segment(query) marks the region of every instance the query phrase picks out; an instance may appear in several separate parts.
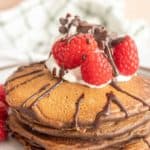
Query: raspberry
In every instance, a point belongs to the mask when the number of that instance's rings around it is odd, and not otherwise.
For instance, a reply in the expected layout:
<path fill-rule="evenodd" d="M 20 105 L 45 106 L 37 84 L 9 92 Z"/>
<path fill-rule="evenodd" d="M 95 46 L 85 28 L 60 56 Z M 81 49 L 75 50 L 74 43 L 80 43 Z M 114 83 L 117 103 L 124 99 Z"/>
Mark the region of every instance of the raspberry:
<path fill-rule="evenodd" d="M 0 85 L 0 101 L 5 101 L 5 91 L 3 85 Z"/>
<path fill-rule="evenodd" d="M 8 107 L 4 102 L 0 101 L 0 120 L 5 120 L 7 118 L 8 112 L 7 114 L 8 108 Z"/>
<path fill-rule="evenodd" d="M 81 67 L 81 71 L 82 77 L 84 81 L 90 84 L 96 85 L 100 85 L 106 83 L 110 80 L 112 79 L 112 73 L 113 75 L 112 68 L 112 67 L 106 58 L 103 54 L 104 53 L 100 53 L 94 52 L 96 53 L 88 53 L 86 57 L 84 62 L 82 63 Z"/>
<path fill-rule="evenodd" d="M 59 66 L 64 68 L 66 69 L 70 69 L 74 68 L 78 66 L 83 62 L 82 57 L 84 55 L 89 51 L 93 51 L 96 50 L 97 46 L 97 43 L 94 38 L 91 34 L 85 34 L 81 33 L 77 35 L 75 35 L 69 39 L 65 39 L 65 40 L 62 39 L 57 41 L 54 45 L 52 49 L 52 54 L 53 52 L 54 57 L 59 65 Z"/>
<path fill-rule="evenodd" d="M 137 48 L 135 43 L 130 36 L 125 36 L 125 38 L 119 43 L 114 47 L 114 53 L 113 55 L 115 63 L 120 73 L 124 75 L 130 75 L 134 74 L 137 70 L 139 66 L 139 60 L 138 55 Z"/>
<path fill-rule="evenodd" d="M 5 121 L 0 120 L 0 142 L 5 141 L 7 138 L 8 134 L 6 128 Z"/>

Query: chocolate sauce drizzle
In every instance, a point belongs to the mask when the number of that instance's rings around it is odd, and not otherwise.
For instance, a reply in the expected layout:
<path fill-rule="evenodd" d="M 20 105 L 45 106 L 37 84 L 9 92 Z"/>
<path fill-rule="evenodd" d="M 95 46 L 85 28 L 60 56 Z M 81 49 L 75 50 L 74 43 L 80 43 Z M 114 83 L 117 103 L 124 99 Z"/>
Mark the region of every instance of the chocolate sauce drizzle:
<path fill-rule="evenodd" d="M 144 106 L 148 106 L 150 109 L 150 105 L 146 103 L 143 99 L 136 96 L 130 93 L 123 89 L 118 85 L 117 84 L 117 83 L 113 81 L 109 84 L 118 91 L 123 93 L 129 96 L 143 104 Z"/>
<path fill-rule="evenodd" d="M 30 106 L 31 109 L 33 107 L 31 106 L 36 106 L 38 102 L 42 99 L 47 96 L 55 89 L 62 83 L 63 83 L 63 80 L 61 79 L 59 79 L 56 83 L 49 88 L 43 93 L 34 100 L 34 101 Z"/>
<path fill-rule="evenodd" d="M 76 107 L 75 112 L 73 116 L 74 116 L 73 119 L 74 117 L 73 126 L 74 126 L 76 130 L 80 130 L 79 121 L 78 119 L 80 118 L 78 118 L 79 116 L 80 105 L 84 97 L 84 94 L 82 93 L 77 100 L 75 104 Z"/>
<path fill-rule="evenodd" d="M 12 78 L 6 82 L 6 86 L 7 85 L 9 81 L 9 83 L 17 79 L 28 76 L 38 73 L 44 71 L 42 69 L 38 69 L 33 71 L 32 71 L 28 73 L 26 73 L 22 75 L 17 76 L 13 78 Z"/>
<path fill-rule="evenodd" d="M 115 39 L 111 42 L 111 46 L 113 47 L 120 43 L 123 39 L 124 38 L 120 37 Z"/>
<path fill-rule="evenodd" d="M 25 100 L 21 106 L 24 107 L 25 107 L 25 105 L 29 100 L 43 91 L 49 86 L 50 86 L 49 82 L 48 84 L 46 84 L 43 86 L 33 94 Z"/>
<path fill-rule="evenodd" d="M 104 116 L 110 115 L 111 111 L 110 108 L 111 110 L 111 104 L 112 102 L 117 105 L 120 109 L 121 111 L 125 113 L 125 117 L 128 117 L 129 116 L 127 110 L 120 101 L 113 93 L 112 90 L 110 93 L 106 93 L 107 101 L 103 108 L 103 110 L 97 113 L 95 120 L 93 126 L 94 124 L 95 129 L 98 129 L 101 123 L 101 117 Z"/>
<path fill-rule="evenodd" d="M 55 67 L 54 67 L 52 71 L 52 75 L 53 77 L 58 77 L 56 78 L 62 79 L 64 75 L 69 71 L 63 68 L 65 67 L 60 68 L 58 75 L 59 76 L 56 76 L 56 71 L 57 71 Z"/>
<path fill-rule="evenodd" d="M 59 78 L 62 79 L 66 72 L 66 71 L 63 66 L 59 71 Z"/>
<path fill-rule="evenodd" d="M 39 64 L 42 64 L 46 61 L 45 60 L 38 62 L 34 62 L 29 64 L 25 66 L 20 66 L 17 70 L 16 72 L 19 72 L 26 68 L 30 68 L 35 66 Z"/>
<path fill-rule="evenodd" d="M 52 72 L 52 76 L 55 77 L 56 77 L 56 68 L 53 68 Z"/>
<path fill-rule="evenodd" d="M 64 69 L 61 69 L 59 74 L 60 74 L 59 80 L 53 85 L 50 87 L 49 88 L 50 84 L 50 83 L 43 85 L 43 86 L 24 101 L 21 106 L 24 107 L 25 107 L 25 105 L 28 101 L 29 100 L 43 91 L 46 91 L 40 95 L 40 96 L 36 98 L 34 102 L 32 103 L 30 107 L 35 106 L 40 99 L 44 98 L 44 97 L 49 95 L 51 91 L 52 91 L 63 82 L 62 78 L 64 74 Z M 7 91 L 6 93 L 8 94 L 12 91 L 20 86 L 25 84 L 37 78 L 41 77 L 45 75 L 46 71 L 43 71 L 43 69 L 38 69 L 33 71 L 32 71 L 28 73 L 23 74 L 15 77 L 7 81 L 5 84 L 6 85 L 11 82 L 18 79 L 25 77 L 30 76 L 35 74 L 36 75 L 16 85 L 8 90 Z M 30 64 L 31 65 L 20 67 L 16 72 L 24 71 L 23 70 L 24 68 L 28 68 L 29 66 L 29 68 L 39 64 L 43 64 L 44 63 L 42 60 L 42 62 Z M 52 72 L 55 73 L 55 72 L 56 71 Z M 45 89 L 48 88 L 47 90 Z"/>
<path fill-rule="evenodd" d="M 105 47 L 106 45 L 105 52 L 107 55 L 110 63 L 112 67 L 114 72 L 114 76 L 118 76 L 119 74 L 118 70 L 113 59 L 112 52 L 109 46 L 108 47 L 108 42 L 107 44 L 106 42 Z"/>
<path fill-rule="evenodd" d="M 31 78 L 24 81 L 25 82 L 20 83 L 9 89 L 6 93 L 7 94 L 8 94 L 12 91 L 20 86 L 25 84 L 31 81 L 40 77 L 44 76 L 46 74 L 43 72 L 41 73 L 36 75 Z"/>

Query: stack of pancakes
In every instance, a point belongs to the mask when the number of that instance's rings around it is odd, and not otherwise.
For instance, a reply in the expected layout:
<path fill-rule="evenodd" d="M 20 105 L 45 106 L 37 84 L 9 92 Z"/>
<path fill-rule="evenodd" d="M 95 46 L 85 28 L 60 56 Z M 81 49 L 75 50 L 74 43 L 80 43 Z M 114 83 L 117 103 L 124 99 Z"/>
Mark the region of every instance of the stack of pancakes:
<path fill-rule="evenodd" d="M 39 63 L 31 64 L 27 66 L 20 67 L 12 76 L 10 76 L 5 85 L 7 94 L 7 101 L 11 108 L 12 112 L 8 120 L 8 125 L 12 132 L 13 136 L 23 143 L 26 149 L 33 150 L 71 150 L 99 150 L 103 149 L 108 150 L 150 150 L 150 113 L 149 109 L 150 101 L 150 80 L 140 76 L 134 76 L 129 82 L 115 83 L 113 82 L 109 85 L 103 88 L 97 89 L 91 88 L 78 84 L 67 82 L 57 78 L 53 77 L 46 67 L 44 62 Z"/>

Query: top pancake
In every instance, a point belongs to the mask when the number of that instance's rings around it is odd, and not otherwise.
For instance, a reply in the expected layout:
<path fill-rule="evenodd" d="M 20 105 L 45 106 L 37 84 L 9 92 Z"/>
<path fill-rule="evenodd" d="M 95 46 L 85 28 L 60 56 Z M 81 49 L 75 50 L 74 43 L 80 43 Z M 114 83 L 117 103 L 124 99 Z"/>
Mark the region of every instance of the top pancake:
<path fill-rule="evenodd" d="M 28 115 L 41 124 L 50 126 L 56 128 L 66 127 L 70 127 L 78 121 L 81 126 L 87 126 L 92 124 L 95 120 L 98 113 L 102 111 L 107 102 L 107 98 L 106 94 L 112 92 L 123 105 L 127 111 L 129 116 L 147 110 L 148 106 L 144 105 L 140 102 L 134 98 L 117 90 L 113 87 L 109 85 L 103 88 L 98 89 L 92 88 L 87 87 L 79 84 L 71 83 L 64 81 L 60 81 L 60 79 L 54 78 L 48 70 L 44 64 L 44 62 L 42 62 L 19 68 L 8 80 L 5 85 L 6 90 L 7 94 L 7 101 L 10 106 L 20 111 L 26 115 Z M 150 104 L 150 81 L 144 78 L 139 76 L 134 76 L 130 81 L 117 84 L 123 89 L 143 100 L 145 103 Z M 112 120 L 119 119 L 124 119 L 125 115 L 116 104 L 112 103 L 111 107 L 111 111 L 109 115 L 102 115 L 102 121 Z M 50 88 L 50 93 L 45 95 L 45 92 Z M 56 84 L 56 87 L 53 86 Z M 36 103 L 32 102 L 36 101 Z M 77 109 L 77 105 L 79 106 Z"/>

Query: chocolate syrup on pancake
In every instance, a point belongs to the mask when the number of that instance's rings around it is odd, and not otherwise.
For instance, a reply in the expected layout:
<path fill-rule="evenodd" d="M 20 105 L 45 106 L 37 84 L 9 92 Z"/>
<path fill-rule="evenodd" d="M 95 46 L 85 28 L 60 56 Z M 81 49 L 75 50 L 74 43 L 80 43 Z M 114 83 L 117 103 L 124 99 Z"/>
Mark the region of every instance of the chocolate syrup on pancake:
<path fill-rule="evenodd" d="M 35 96 L 43 91 L 49 86 L 50 86 L 49 82 L 48 84 L 46 84 L 43 86 L 37 91 L 29 97 L 23 102 L 22 107 L 24 107 L 26 102 Z"/>
<path fill-rule="evenodd" d="M 30 109 L 32 106 L 36 106 L 39 101 L 50 94 L 50 93 L 62 83 L 63 83 L 63 80 L 61 79 L 59 79 L 56 83 L 49 88 L 43 93 L 35 99 L 35 101 L 30 105 Z"/>
<path fill-rule="evenodd" d="M 120 75 L 119 74 L 118 70 L 113 59 L 112 52 L 108 44 L 110 43 L 105 42 L 105 47 L 106 45 L 105 50 L 106 55 L 107 53 L 108 59 L 112 67 L 114 72 L 114 76 Z"/>
<path fill-rule="evenodd" d="M 33 71 L 20 75 L 15 77 L 7 81 L 6 84 L 7 86 L 8 82 L 9 82 L 9 83 L 17 79 L 28 76 L 38 73 L 44 71 L 42 69 L 38 69 Z"/>
<path fill-rule="evenodd" d="M 45 75 L 44 71 L 43 73 L 38 74 L 29 79 L 28 79 L 21 83 L 16 85 L 10 89 L 8 90 L 6 94 L 8 94 L 12 91 L 20 86 L 25 84 L 33 80 L 43 76 Z"/>
<path fill-rule="evenodd" d="M 74 122 L 73 120 L 73 126 L 74 126 L 76 130 L 80 130 L 79 121 L 78 119 L 80 118 L 78 118 L 79 116 L 80 105 L 84 97 L 84 94 L 82 93 L 77 100 L 75 104 L 76 108 L 75 107 L 75 112 L 73 116 L 74 120 L 73 118 Z"/>
<path fill-rule="evenodd" d="M 145 106 L 146 106 L 150 107 L 150 105 L 146 103 L 143 99 L 136 96 L 123 89 L 118 85 L 116 85 L 118 84 L 113 81 L 109 84 L 118 91 L 123 93 L 133 98 L 141 103 Z"/>
<path fill-rule="evenodd" d="M 52 76 L 55 77 L 56 77 L 56 68 L 53 68 L 52 72 Z"/>
<path fill-rule="evenodd" d="M 30 63 L 29 64 L 24 66 L 20 66 L 16 71 L 16 72 L 20 72 L 26 68 L 34 67 L 35 66 L 39 64 L 44 64 L 45 62 L 45 60 L 42 60 L 44 61 Z"/>
<path fill-rule="evenodd" d="M 106 93 L 107 101 L 103 108 L 103 110 L 97 113 L 94 123 L 95 130 L 96 129 L 100 126 L 101 122 L 101 120 L 100 120 L 102 116 L 106 116 L 110 114 L 111 112 L 110 107 L 111 109 L 111 104 L 112 102 L 117 105 L 120 109 L 121 111 L 125 113 L 125 117 L 128 117 L 128 113 L 127 110 L 120 101 L 113 93 L 114 92 L 109 92 L 111 93 Z"/>

